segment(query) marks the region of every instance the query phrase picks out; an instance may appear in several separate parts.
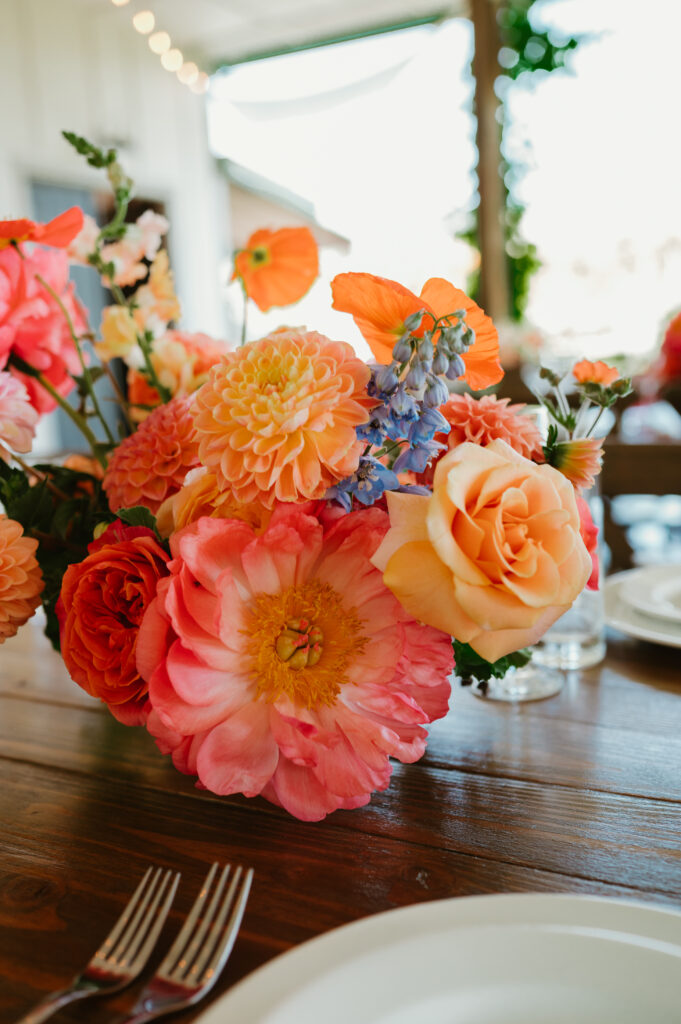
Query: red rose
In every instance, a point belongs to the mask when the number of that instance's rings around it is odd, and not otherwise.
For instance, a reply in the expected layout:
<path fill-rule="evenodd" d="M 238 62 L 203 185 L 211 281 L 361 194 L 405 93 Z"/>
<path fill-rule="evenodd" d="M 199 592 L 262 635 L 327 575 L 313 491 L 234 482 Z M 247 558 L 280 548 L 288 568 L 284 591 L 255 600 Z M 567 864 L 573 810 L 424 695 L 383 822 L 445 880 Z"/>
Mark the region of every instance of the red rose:
<path fill-rule="evenodd" d="M 148 713 L 147 687 L 136 668 L 136 651 L 138 631 L 145 610 L 156 594 L 158 580 L 168 574 L 167 565 L 169 558 L 151 530 L 143 527 L 129 527 L 116 520 L 89 548 L 89 554 L 82 562 L 71 564 L 64 575 L 57 611 L 59 620 L 62 657 L 72 678 L 87 692 L 105 702 L 115 717 L 126 724 L 143 724 Z"/>

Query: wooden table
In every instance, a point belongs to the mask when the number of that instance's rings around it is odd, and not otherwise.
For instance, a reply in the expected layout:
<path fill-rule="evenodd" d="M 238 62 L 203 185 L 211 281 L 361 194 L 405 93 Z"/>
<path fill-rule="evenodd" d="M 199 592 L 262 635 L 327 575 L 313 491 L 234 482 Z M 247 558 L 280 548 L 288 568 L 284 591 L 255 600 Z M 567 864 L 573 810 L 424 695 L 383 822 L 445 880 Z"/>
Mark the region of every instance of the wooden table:
<path fill-rule="evenodd" d="M 182 870 L 183 881 L 161 940 L 164 948 L 191 904 L 211 860 L 239 862 L 255 867 L 255 882 L 238 942 L 213 998 L 256 967 L 290 947 L 344 923 L 394 907 L 447 897 L 500 892 L 570 892 L 638 899 L 681 909 L 681 681 L 679 652 L 610 635 L 607 660 L 597 668 L 570 676 L 562 694 L 547 701 L 512 707 L 484 702 L 457 687 L 448 719 L 433 725 L 428 753 L 417 765 L 396 765 L 391 786 L 362 810 L 337 812 L 318 825 L 301 823 L 261 799 L 220 798 L 195 790 L 192 779 L 178 774 L 143 729 L 124 728 L 72 683 L 36 625 L 0 647 L 0 1022 L 11 1022 L 43 994 L 64 984 L 95 951 L 149 862 Z M 104 1024 L 133 1003 L 134 989 L 111 1000 L 77 1004 L 54 1019 Z M 180 1019 L 190 1020 L 206 1007 L 206 1002 Z"/>

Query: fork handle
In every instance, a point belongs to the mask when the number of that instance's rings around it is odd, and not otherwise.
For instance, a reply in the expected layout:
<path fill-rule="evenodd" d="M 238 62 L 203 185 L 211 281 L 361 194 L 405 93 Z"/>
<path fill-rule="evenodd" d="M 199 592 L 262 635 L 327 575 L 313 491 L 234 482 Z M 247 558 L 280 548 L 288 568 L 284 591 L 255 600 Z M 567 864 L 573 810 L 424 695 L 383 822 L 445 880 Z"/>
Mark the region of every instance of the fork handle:
<path fill-rule="evenodd" d="M 14 1024 L 40 1024 L 51 1016 L 62 1007 L 72 1002 L 90 995 L 91 991 L 83 989 L 77 989 L 73 987 L 54 992 L 48 995 L 31 1009 L 28 1013 L 17 1020 Z"/>

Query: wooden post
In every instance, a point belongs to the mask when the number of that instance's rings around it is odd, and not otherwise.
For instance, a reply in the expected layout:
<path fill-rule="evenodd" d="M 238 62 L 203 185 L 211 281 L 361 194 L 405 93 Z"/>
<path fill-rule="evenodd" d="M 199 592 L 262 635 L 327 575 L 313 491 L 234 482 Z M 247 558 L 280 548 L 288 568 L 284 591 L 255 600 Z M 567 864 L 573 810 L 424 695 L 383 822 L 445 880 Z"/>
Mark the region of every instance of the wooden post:
<path fill-rule="evenodd" d="M 476 137 L 478 152 L 477 172 L 479 183 L 479 241 L 481 258 L 480 303 L 488 314 L 495 320 L 507 318 L 510 313 L 510 298 L 504 236 L 504 191 L 500 168 L 501 160 L 501 127 L 496 118 L 499 102 L 494 91 L 494 82 L 501 72 L 498 62 L 499 36 L 496 18 L 496 3 L 492 0 L 470 0 L 474 34 L 473 72 L 475 79 L 475 98 L 477 122 Z"/>

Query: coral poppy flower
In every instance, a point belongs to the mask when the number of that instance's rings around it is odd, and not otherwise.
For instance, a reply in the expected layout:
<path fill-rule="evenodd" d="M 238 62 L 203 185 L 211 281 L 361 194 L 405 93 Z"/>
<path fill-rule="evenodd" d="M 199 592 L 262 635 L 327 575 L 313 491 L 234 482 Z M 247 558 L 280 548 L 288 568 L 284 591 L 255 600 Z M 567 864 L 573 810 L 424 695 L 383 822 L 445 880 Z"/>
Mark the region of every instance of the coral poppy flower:
<path fill-rule="evenodd" d="M 58 248 L 65 248 L 76 236 L 82 230 L 84 217 L 81 209 L 74 206 L 47 223 L 41 224 L 25 218 L 14 220 L 0 220 L 0 250 L 12 244 L 18 244 L 24 242 L 36 242 Z"/>
<path fill-rule="evenodd" d="M 232 280 L 239 278 L 248 297 L 252 299 L 261 311 L 266 312 L 273 306 L 285 306 L 295 303 L 305 295 L 319 274 L 319 264 L 317 243 L 308 228 L 283 228 L 276 231 L 261 228 L 249 238 L 245 248 L 237 253 Z"/>
<path fill-rule="evenodd" d="M 598 384 L 607 387 L 620 377 L 618 369 L 608 366 L 605 362 L 601 361 L 592 362 L 588 360 L 584 359 L 575 364 L 572 370 L 572 374 L 578 382 L 582 384 L 587 383 Z"/>
<path fill-rule="evenodd" d="M 332 282 L 333 308 L 351 314 L 379 363 L 391 362 L 394 345 L 405 332 L 405 319 L 422 309 L 437 319 L 463 309 L 468 326 L 475 332 L 475 341 L 463 357 L 466 371 L 463 377 L 473 390 L 482 390 L 498 382 L 504 375 L 499 359 L 499 344 L 497 332 L 491 320 L 478 305 L 463 292 L 442 278 L 431 278 L 426 282 L 418 296 L 394 281 L 365 273 L 345 273 L 336 276 Z M 432 323 L 426 317 L 417 334 L 422 334 Z"/>
<path fill-rule="evenodd" d="M 139 635 L 136 665 L 148 684 L 152 710 L 146 726 L 180 771 L 198 776 L 200 785 L 218 794 L 261 795 L 303 820 L 318 820 L 336 809 L 366 805 L 373 791 L 387 788 L 392 770 L 390 756 L 411 764 L 424 753 L 427 736 L 424 726 L 446 714 L 453 663 L 450 636 L 417 622 L 400 606 L 369 561 L 388 528 L 388 516 L 376 508 L 351 513 L 326 526 L 296 505 L 278 505 L 266 530 L 260 534 L 243 521 L 201 518 L 171 537 L 170 575 L 159 581 L 156 600 L 148 606 Z"/>

